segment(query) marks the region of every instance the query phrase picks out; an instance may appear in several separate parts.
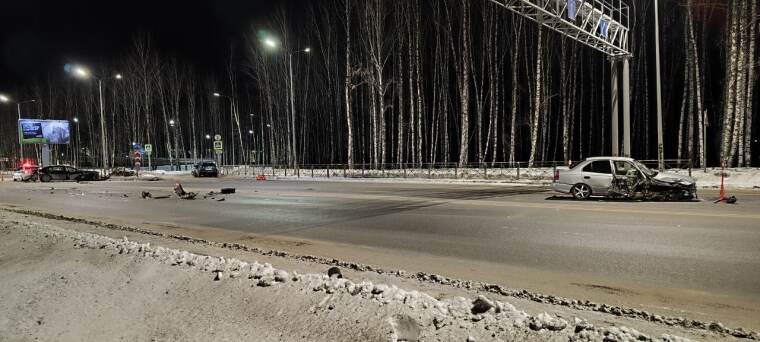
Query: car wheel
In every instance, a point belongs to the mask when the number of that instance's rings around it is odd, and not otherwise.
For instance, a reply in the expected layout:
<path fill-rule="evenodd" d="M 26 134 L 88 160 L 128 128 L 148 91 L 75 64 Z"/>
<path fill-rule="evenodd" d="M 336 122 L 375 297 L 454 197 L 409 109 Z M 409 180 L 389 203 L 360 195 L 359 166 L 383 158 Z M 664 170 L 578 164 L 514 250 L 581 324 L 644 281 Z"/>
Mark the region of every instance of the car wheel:
<path fill-rule="evenodd" d="M 592 192 L 591 188 L 587 185 L 582 183 L 581 184 L 577 184 L 571 189 L 571 193 L 575 199 L 581 200 L 585 200 L 589 198 L 591 196 Z"/>
<path fill-rule="evenodd" d="M 39 177 L 40 182 L 50 182 L 52 179 L 50 175 L 43 175 Z"/>

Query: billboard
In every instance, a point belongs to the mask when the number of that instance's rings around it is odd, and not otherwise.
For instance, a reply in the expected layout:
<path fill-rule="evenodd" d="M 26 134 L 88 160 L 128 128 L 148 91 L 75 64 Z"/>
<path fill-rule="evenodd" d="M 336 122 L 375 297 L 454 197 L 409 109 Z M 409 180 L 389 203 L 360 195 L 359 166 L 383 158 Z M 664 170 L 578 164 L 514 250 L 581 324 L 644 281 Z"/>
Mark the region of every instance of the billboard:
<path fill-rule="evenodd" d="M 21 119 L 18 124 L 19 130 L 19 139 L 22 144 L 70 144 L 70 126 L 69 121 L 63 120 L 48 120 L 26 119 Z"/>

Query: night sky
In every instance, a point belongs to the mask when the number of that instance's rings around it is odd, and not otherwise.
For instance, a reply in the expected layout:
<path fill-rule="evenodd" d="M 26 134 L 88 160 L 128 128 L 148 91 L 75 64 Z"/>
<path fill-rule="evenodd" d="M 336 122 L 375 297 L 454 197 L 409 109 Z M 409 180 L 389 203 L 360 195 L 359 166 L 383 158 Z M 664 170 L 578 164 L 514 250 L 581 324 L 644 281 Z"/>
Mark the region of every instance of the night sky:
<path fill-rule="evenodd" d="M 278 5 L 297 6 L 298 1 L 248 0 L 188 1 L 171 0 L 86 1 L 5 0 L 0 2 L 0 91 L 11 88 L 25 80 L 60 71 L 65 63 L 76 62 L 95 66 L 111 62 L 121 55 L 130 51 L 132 37 L 139 32 L 151 33 L 155 46 L 161 53 L 172 54 L 195 65 L 201 71 L 217 71 L 229 56 L 229 44 L 239 42 L 252 26 L 266 19 Z"/>

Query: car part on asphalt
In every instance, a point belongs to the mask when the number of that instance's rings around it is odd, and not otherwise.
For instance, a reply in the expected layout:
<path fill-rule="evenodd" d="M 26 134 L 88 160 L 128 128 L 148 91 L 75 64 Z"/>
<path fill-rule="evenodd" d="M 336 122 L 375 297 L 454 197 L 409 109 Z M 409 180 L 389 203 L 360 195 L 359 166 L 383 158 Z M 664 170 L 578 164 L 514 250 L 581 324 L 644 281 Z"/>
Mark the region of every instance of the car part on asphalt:
<path fill-rule="evenodd" d="M 182 183 L 176 182 L 178 183 L 175 183 L 174 191 L 177 196 L 181 199 L 192 200 L 197 196 L 197 194 L 193 192 L 186 192 L 183 188 L 181 184 Z"/>

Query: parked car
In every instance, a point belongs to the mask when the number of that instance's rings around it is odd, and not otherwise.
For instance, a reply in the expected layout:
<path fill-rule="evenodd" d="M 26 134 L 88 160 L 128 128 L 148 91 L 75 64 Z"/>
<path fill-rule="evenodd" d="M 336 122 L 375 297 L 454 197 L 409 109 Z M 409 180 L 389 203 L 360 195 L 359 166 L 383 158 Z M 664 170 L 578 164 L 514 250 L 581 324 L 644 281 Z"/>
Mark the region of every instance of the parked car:
<path fill-rule="evenodd" d="M 26 164 L 14 171 L 13 176 L 13 181 L 24 181 L 22 182 L 35 181 L 37 178 L 37 174 L 39 167 L 35 165 L 30 165 Z"/>
<path fill-rule="evenodd" d="M 594 157 L 573 165 L 569 168 L 558 168 L 555 172 L 552 188 L 556 191 L 563 193 L 571 194 L 574 198 L 582 200 L 595 196 L 601 196 L 613 198 L 642 199 L 653 200 L 679 200 L 696 198 L 696 181 L 690 177 L 669 173 L 662 173 L 650 169 L 638 161 L 630 158 L 618 157 Z"/>
<path fill-rule="evenodd" d="M 101 180 L 99 172 L 95 171 L 80 170 L 71 166 L 59 165 L 49 166 L 39 169 L 38 175 L 41 182 L 62 181 L 92 181 Z"/>
<path fill-rule="evenodd" d="M 194 165 L 191 173 L 195 177 L 202 177 L 207 176 L 214 177 L 218 177 L 219 172 L 216 163 L 212 161 L 203 161 Z"/>

